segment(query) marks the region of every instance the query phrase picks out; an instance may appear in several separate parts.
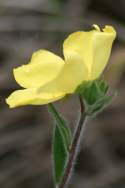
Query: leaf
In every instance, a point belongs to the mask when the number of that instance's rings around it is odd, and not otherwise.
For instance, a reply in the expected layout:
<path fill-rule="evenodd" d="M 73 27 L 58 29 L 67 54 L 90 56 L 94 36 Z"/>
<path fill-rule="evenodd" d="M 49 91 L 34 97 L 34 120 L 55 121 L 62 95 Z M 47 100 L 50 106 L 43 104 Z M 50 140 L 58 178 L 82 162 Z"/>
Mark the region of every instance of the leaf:
<path fill-rule="evenodd" d="M 69 153 L 69 149 L 71 144 L 71 133 L 70 129 L 68 125 L 64 119 L 59 113 L 56 109 L 53 104 L 49 104 L 48 107 L 49 110 L 54 118 L 56 122 L 56 126 L 54 131 L 53 140 L 53 152 L 54 172 L 54 176 L 56 184 L 58 184 L 60 182 L 64 172 L 65 168 L 65 167 Z"/>
<path fill-rule="evenodd" d="M 56 126 L 57 125 L 59 129 L 61 134 L 62 134 L 64 141 L 65 146 L 67 150 L 69 149 L 71 142 L 71 131 L 67 123 L 64 119 L 59 113 L 56 109 L 53 104 L 48 104 L 48 108 L 54 118 L 56 122 Z"/>
<path fill-rule="evenodd" d="M 56 125 L 54 130 L 53 141 L 53 157 L 54 173 L 54 178 L 57 185 L 60 182 L 64 172 L 65 168 L 68 155 L 68 154 L 65 147 L 63 138 L 57 125 Z"/>

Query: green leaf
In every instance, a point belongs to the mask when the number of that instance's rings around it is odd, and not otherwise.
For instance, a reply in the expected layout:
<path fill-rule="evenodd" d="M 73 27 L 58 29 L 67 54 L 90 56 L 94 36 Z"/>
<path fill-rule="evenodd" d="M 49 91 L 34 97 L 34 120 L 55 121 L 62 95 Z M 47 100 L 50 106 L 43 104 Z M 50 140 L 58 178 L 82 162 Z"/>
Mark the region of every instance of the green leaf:
<path fill-rule="evenodd" d="M 62 177 L 64 173 L 67 160 L 68 154 L 65 147 L 63 138 L 61 133 L 60 132 L 60 128 L 59 130 L 58 126 L 55 126 L 53 138 L 53 157 L 54 173 L 54 178 L 57 185 L 61 180 Z"/>
<path fill-rule="evenodd" d="M 69 154 L 69 150 L 71 143 L 71 131 L 68 125 L 64 119 L 59 113 L 56 109 L 53 104 L 49 104 L 48 107 L 49 110 L 54 118 L 56 123 L 55 122 L 56 126 L 54 131 L 53 140 L 53 151 L 54 169 L 54 175 L 56 184 L 58 184 L 60 182 L 64 172 L 67 160 Z"/>
<path fill-rule="evenodd" d="M 59 113 L 56 109 L 53 104 L 48 104 L 48 108 L 56 122 L 56 126 L 57 125 L 59 129 L 61 134 L 62 134 L 64 141 L 65 146 L 68 151 L 71 143 L 71 131 L 67 123 L 64 119 Z"/>

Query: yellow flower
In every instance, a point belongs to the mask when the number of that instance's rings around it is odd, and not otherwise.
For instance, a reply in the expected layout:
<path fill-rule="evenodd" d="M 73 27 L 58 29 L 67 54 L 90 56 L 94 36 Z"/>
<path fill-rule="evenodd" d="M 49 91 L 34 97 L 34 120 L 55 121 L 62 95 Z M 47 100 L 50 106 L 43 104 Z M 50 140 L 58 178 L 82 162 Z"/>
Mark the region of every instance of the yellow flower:
<path fill-rule="evenodd" d="M 112 44 L 116 36 L 116 32 L 114 28 L 110 26 L 105 26 L 105 28 L 101 31 L 97 25 L 94 25 L 94 29 L 88 32 L 81 31 L 75 32 L 68 36 L 64 42 L 63 46 L 64 60 L 58 56 L 46 50 L 40 50 L 34 53 L 29 64 L 21 66 L 21 67 L 14 69 L 14 76 L 16 81 L 20 85 L 25 89 L 18 90 L 12 93 L 6 100 L 10 107 L 13 107 L 30 104 L 35 105 L 47 104 L 54 101 L 58 100 L 62 98 L 67 94 L 73 93 L 80 84 L 84 81 L 88 81 L 93 80 L 99 77 L 103 71 L 108 61 L 111 52 Z"/>

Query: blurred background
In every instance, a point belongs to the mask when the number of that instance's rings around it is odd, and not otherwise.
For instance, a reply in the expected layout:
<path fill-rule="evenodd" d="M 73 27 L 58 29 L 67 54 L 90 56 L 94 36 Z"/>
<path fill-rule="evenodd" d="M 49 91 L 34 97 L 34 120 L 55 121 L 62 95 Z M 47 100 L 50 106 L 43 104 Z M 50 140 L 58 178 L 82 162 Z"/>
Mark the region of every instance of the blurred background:
<path fill-rule="evenodd" d="M 26 63 L 30 60 L 31 55 L 36 49 L 45 48 L 58 54 L 62 55 L 62 43 L 65 37 L 71 32 L 84 29 L 91 29 L 91 24 L 98 24 L 103 27 L 106 23 L 114 26 L 118 33 L 108 67 L 105 71 L 104 75 L 110 86 L 111 92 L 118 91 L 117 96 L 109 107 L 96 118 L 90 121 L 88 125 L 84 136 L 82 140 L 82 144 L 78 159 L 75 165 L 75 171 L 70 188 L 125 188 L 125 0 L 116 1 L 112 0 L 22 0 L 1 0 L 0 3 L 0 188 L 53 188 L 51 156 L 51 142 L 53 127 L 53 123 L 51 118 L 47 111 L 46 106 L 29 106 L 13 109 L 9 109 L 4 99 L 14 90 L 19 88 L 14 79 L 12 73 L 13 68 Z M 57 106 L 73 128 L 78 118 L 79 105 L 76 98 L 72 97 L 70 100 L 57 102 Z"/>

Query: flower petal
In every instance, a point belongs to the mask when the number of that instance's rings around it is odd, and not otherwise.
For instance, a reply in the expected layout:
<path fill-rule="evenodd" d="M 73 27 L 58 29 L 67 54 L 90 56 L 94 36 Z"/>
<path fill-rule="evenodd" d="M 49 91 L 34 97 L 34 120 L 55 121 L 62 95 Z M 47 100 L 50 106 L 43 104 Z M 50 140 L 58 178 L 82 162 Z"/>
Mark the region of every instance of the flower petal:
<path fill-rule="evenodd" d="M 82 81 L 85 81 L 87 77 L 88 73 L 87 67 L 85 65 L 82 60 L 78 55 L 78 54 L 73 52 L 69 59 L 67 61 L 62 69 L 55 79 L 46 84 L 42 87 L 41 87 L 40 91 L 47 92 L 62 92 L 68 94 L 70 94 L 74 92 L 78 85 L 80 85 Z"/>
<path fill-rule="evenodd" d="M 116 32 L 113 27 L 109 26 L 106 26 L 103 30 L 103 32 L 96 32 L 93 37 L 93 62 L 91 70 L 91 74 L 90 79 L 95 79 L 100 76 L 103 71 L 107 63 L 110 56 L 113 42 L 116 36 Z"/>
<path fill-rule="evenodd" d="M 75 32 L 71 34 L 67 38 L 64 42 L 63 47 L 63 51 L 65 59 L 67 60 L 71 57 L 73 53 L 76 53 L 79 57 L 80 58 L 81 58 L 84 65 L 82 66 L 86 66 L 88 69 L 88 71 L 90 71 L 92 62 L 92 39 L 93 33 L 92 31 L 88 32 L 78 31 L 79 32 Z"/>
<path fill-rule="evenodd" d="M 96 24 L 95 26 L 94 24 L 95 29 L 91 31 L 87 32 L 82 31 L 76 32 L 70 35 L 69 36 L 64 42 L 63 46 L 64 56 L 66 60 L 70 58 L 70 57 L 73 53 L 77 53 L 81 58 L 85 64 L 88 69 L 88 80 L 92 80 L 98 78 L 104 69 L 109 58 L 112 46 L 112 44 L 115 38 L 116 34 L 116 32 L 113 27 L 109 26 L 107 26 L 103 29 L 103 33 Z"/>
<path fill-rule="evenodd" d="M 66 62 L 64 66 L 57 77 L 53 80 L 49 82 L 43 86 L 35 88 L 33 88 L 18 90 L 12 93 L 6 100 L 7 104 L 12 108 L 18 106 L 26 105 L 30 104 L 35 105 L 47 104 L 51 102 L 53 102 L 62 98 L 67 94 L 69 94 L 75 91 L 76 88 L 86 77 L 87 72 L 86 67 L 83 67 L 83 63 L 82 61 L 77 55 L 73 54 L 72 59 L 71 57 L 70 61 Z"/>
<path fill-rule="evenodd" d="M 48 51 L 44 50 L 39 50 L 33 54 L 31 61 L 29 64 L 21 66 L 21 67 L 14 69 L 14 76 L 18 84 L 19 83 L 22 87 L 26 88 L 37 87 L 43 85 L 56 77 L 59 72 L 62 68 L 64 64 L 64 61 L 58 56 Z"/>
<path fill-rule="evenodd" d="M 32 104 L 33 105 L 40 105 L 47 104 L 54 101 L 58 100 L 64 97 L 66 95 L 63 93 L 46 93 L 44 92 L 40 93 L 38 88 L 28 88 L 30 89 L 26 89 L 18 90 L 12 93 L 6 100 L 7 104 L 12 108 L 19 106 Z"/>

